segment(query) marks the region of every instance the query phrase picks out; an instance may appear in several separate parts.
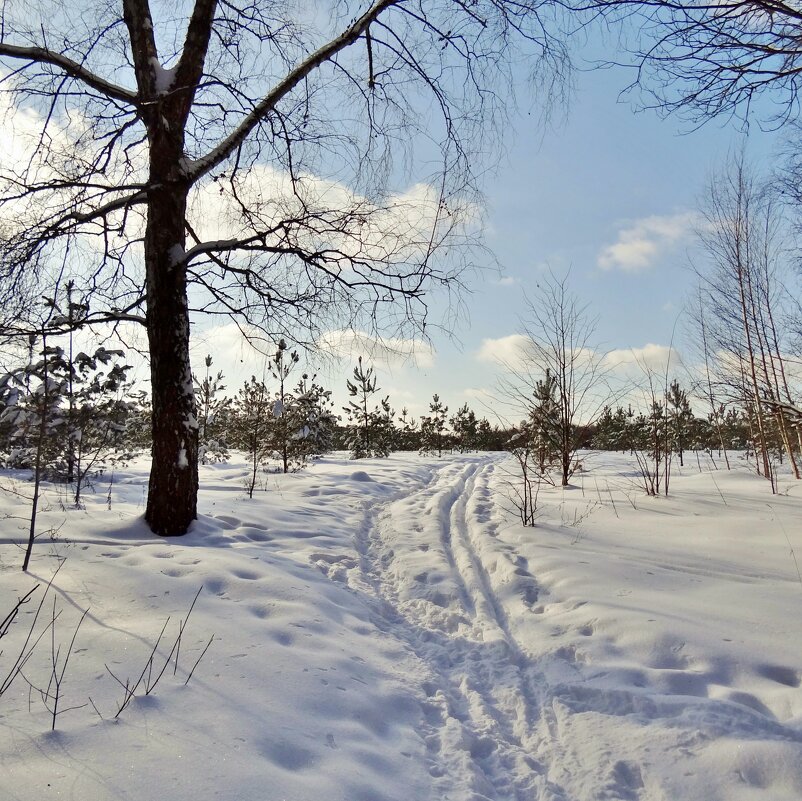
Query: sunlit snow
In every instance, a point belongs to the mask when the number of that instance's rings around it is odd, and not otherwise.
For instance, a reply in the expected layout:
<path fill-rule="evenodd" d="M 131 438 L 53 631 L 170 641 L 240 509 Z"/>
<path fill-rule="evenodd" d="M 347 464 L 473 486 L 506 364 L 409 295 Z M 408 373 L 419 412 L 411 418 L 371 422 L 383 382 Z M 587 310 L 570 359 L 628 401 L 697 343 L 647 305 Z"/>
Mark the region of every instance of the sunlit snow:
<path fill-rule="evenodd" d="M 537 527 L 521 528 L 507 502 L 511 465 L 503 454 L 453 455 L 440 460 L 409 454 L 371 461 L 327 457 L 303 473 L 264 476 L 263 489 L 247 500 L 245 461 L 201 467 L 200 517 L 188 536 L 164 541 L 151 535 L 141 519 L 148 467 L 143 463 L 98 480 L 84 510 L 69 509 L 62 489 L 47 486 L 38 530 L 59 529 L 54 541 L 44 532 L 35 546 L 31 574 L 20 573 L 22 554 L 11 543 L 24 539 L 25 500 L 9 491 L 0 494 L 5 519 L 0 567 L 0 617 L 38 581 L 40 593 L 63 559 L 42 614 L 49 621 L 56 600 L 55 643 L 65 649 L 83 610 L 88 609 L 62 684 L 64 710 L 51 735 L 49 714 L 29 684 L 46 687 L 53 662 L 49 633 L 0 702 L 0 798 L 9 799 L 312 801 L 796 801 L 802 797 L 802 588 L 801 485 L 785 480 L 778 496 L 738 458 L 735 471 L 675 467 L 669 498 L 646 498 L 637 487 L 629 459 L 611 454 L 588 455 L 569 489 L 543 488 Z M 168 669 L 153 694 L 137 698 L 114 720 L 125 680 L 137 678 L 166 619 L 170 618 L 159 653 L 166 656 L 196 591 L 204 587 L 182 638 L 179 670 Z M 2 643 L 1 680 L 26 636 L 35 605 L 28 604 Z M 3 487 L 27 493 L 27 482 L 6 472 Z M 187 686 L 185 676 L 212 635 L 215 639 Z"/>

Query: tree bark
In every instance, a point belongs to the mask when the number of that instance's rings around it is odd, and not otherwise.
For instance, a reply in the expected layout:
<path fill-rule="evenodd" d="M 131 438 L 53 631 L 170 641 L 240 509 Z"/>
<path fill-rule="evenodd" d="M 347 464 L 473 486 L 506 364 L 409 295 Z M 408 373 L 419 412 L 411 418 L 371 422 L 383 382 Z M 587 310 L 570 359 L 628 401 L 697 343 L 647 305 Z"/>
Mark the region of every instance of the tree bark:
<path fill-rule="evenodd" d="M 153 427 L 152 463 L 145 518 L 154 533 L 163 536 L 184 535 L 197 515 L 198 469 L 198 427 L 189 351 L 190 332 L 187 291 L 187 269 L 184 259 L 186 239 L 185 221 L 189 186 L 181 170 L 184 143 L 180 112 L 174 102 L 160 102 L 161 110 L 146 119 L 150 150 L 150 186 L 144 247 L 147 295 L 147 326 L 150 354 Z"/>
<path fill-rule="evenodd" d="M 184 227 L 187 191 L 181 186 L 168 184 L 151 192 L 145 241 L 145 253 L 147 284 L 147 326 L 150 352 L 153 428 L 152 464 L 145 518 L 154 533 L 164 536 L 184 535 L 197 515 L 198 466 L 198 431 L 189 352 L 189 321 L 187 295 L 186 268 L 182 261 L 185 241 Z"/>
<path fill-rule="evenodd" d="M 160 67 L 149 0 L 123 0 L 123 14 L 130 38 L 133 65 L 138 86 L 139 112 L 147 132 L 149 151 L 149 173 L 146 228 L 144 245 L 147 307 L 146 320 L 150 354 L 152 405 L 152 462 L 145 519 L 154 533 L 163 536 L 183 536 L 197 516 L 198 466 L 198 425 L 189 353 L 189 322 L 185 255 L 187 198 L 191 183 L 182 168 L 187 118 L 203 67 L 215 4 L 214 0 L 198 0 L 187 30 L 187 37 L 170 92 L 160 82 Z"/>

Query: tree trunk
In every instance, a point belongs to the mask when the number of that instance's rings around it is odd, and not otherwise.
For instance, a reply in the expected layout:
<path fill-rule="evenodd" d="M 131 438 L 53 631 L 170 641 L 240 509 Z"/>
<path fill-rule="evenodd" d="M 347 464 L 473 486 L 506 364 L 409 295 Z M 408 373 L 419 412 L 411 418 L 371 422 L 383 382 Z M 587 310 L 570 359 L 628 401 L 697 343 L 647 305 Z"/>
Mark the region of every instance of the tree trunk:
<path fill-rule="evenodd" d="M 153 447 L 148 499 L 145 518 L 154 533 L 164 536 L 184 535 L 197 514 L 198 466 L 198 428 L 189 355 L 189 326 L 186 269 L 182 261 L 185 242 L 185 219 L 187 188 L 180 183 L 167 181 L 151 191 L 145 240 L 145 255 L 147 286 L 147 324 L 150 352 L 153 416 Z"/>

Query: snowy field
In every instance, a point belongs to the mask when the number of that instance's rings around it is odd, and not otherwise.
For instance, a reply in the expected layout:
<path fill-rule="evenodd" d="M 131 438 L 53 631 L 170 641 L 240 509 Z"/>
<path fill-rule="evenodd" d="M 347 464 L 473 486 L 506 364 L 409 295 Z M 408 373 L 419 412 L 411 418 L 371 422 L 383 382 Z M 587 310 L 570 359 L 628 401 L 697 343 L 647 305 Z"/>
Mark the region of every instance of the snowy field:
<path fill-rule="evenodd" d="M 20 573 L 25 503 L 7 489 L 29 490 L 6 474 L 1 495 L 0 620 L 37 581 L 41 584 L 0 644 L 0 683 L 21 651 L 44 587 L 62 560 L 34 630 L 45 633 L 20 676 L 0 698 L 0 800 L 326 801 L 800 801 L 802 795 L 802 582 L 794 555 L 802 562 L 802 484 L 784 481 L 777 497 L 741 463 L 733 472 L 675 468 L 669 498 L 646 498 L 634 483 L 631 464 L 622 456 L 590 455 L 572 488 L 543 490 L 538 527 L 522 529 L 505 500 L 509 464 L 501 454 L 424 458 L 412 454 L 355 462 L 329 456 L 304 473 L 270 477 L 251 501 L 243 493 L 244 462 L 201 468 L 200 519 L 186 538 L 154 539 L 142 522 L 146 464 L 117 474 L 111 492 L 102 480 L 84 510 L 65 509 L 58 489 L 49 487 L 39 529 L 59 528 L 54 542 L 45 535 L 36 544 L 30 575 Z M 82 612 L 87 610 L 61 681 L 56 731 L 35 687 L 46 688 L 54 656 L 61 667 Z M 178 670 L 171 664 L 148 696 L 143 687 L 157 676 L 199 587 L 202 591 L 181 637 Z M 127 683 L 137 683 L 166 618 L 170 618 L 152 669 L 117 718 Z M 188 673 L 212 635 L 214 640 L 185 687 Z"/>

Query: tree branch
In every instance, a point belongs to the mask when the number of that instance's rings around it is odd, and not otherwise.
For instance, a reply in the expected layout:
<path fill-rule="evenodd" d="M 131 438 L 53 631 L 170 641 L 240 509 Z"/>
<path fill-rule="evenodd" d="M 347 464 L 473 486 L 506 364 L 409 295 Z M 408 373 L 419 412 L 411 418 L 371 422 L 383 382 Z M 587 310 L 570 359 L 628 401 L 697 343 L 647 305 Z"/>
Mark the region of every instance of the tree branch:
<path fill-rule="evenodd" d="M 400 4 L 404 0 L 379 0 L 341 34 L 314 52 L 298 65 L 263 98 L 243 120 L 237 128 L 205 156 L 186 163 L 184 167 L 184 173 L 189 182 L 194 182 L 228 158 L 275 106 L 296 87 L 315 69 L 331 59 L 341 51 L 355 42 L 384 11 Z"/>
<path fill-rule="evenodd" d="M 27 60 L 36 63 L 43 63 L 58 67 L 68 75 L 78 80 L 107 97 L 128 104 L 136 106 L 138 102 L 138 94 L 108 81 L 107 81 L 66 56 L 41 47 L 27 47 L 17 46 L 5 43 L 0 43 L 0 57 Z"/>

